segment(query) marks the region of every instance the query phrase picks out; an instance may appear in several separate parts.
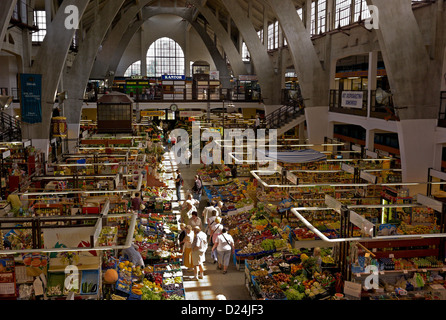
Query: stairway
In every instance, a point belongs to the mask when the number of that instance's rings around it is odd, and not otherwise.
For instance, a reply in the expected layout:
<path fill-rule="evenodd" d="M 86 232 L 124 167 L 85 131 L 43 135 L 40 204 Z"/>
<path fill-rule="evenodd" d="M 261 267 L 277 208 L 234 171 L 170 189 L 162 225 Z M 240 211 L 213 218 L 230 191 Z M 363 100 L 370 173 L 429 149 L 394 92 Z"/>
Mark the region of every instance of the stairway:
<path fill-rule="evenodd" d="M 271 113 L 266 116 L 265 122 L 267 129 L 277 129 L 277 135 L 279 136 L 303 122 L 305 121 L 305 111 L 304 107 L 300 104 L 291 102 L 287 105 L 285 105 Z"/>
<path fill-rule="evenodd" d="M 0 115 L 0 141 L 3 142 L 22 141 L 21 122 L 15 118 L 1 110 Z"/>

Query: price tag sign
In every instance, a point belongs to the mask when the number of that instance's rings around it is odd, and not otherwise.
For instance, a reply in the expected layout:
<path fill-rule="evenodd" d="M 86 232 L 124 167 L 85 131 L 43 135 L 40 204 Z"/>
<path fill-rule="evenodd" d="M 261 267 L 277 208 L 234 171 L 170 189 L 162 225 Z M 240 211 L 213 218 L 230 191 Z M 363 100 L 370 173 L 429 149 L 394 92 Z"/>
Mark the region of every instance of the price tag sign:
<path fill-rule="evenodd" d="M 403 273 L 406 274 L 409 272 L 406 270 L 404 270 Z"/>
<path fill-rule="evenodd" d="M 386 273 L 384 271 L 380 271 L 380 274 L 383 275 Z"/>
<path fill-rule="evenodd" d="M 394 258 L 394 254 L 389 254 L 389 258 L 393 259 Z"/>
<path fill-rule="evenodd" d="M 422 269 L 422 272 L 427 272 L 427 269 Z"/>

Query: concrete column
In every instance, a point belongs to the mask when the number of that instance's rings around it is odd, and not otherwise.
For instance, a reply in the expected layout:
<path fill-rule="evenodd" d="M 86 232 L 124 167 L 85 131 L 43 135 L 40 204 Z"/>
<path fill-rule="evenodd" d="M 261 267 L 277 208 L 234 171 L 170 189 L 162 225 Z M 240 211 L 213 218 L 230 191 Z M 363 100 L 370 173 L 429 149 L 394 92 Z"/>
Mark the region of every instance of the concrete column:
<path fill-rule="evenodd" d="M 403 182 L 423 182 L 427 181 L 428 168 L 432 167 L 435 163 L 434 156 L 436 148 L 435 143 L 435 129 L 437 121 L 436 119 L 413 119 L 409 120 L 402 120 L 397 123 L 399 143 L 401 155 L 401 159 Z M 411 195 L 415 195 L 417 193 L 425 193 L 426 189 L 426 185 L 421 185 L 419 186 L 414 186 L 409 188 Z"/>
<path fill-rule="evenodd" d="M 140 30 L 139 35 L 140 33 L 140 50 L 141 70 L 141 75 L 143 76 L 147 76 L 147 60 L 146 55 L 147 57 L 147 52 L 145 46 L 145 31 L 143 27 L 141 27 Z"/>
<path fill-rule="evenodd" d="M 314 144 L 320 144 L 324 143 L 324 138 L 330 134 L 329 129 L 325 124 L 329 123 L 328 122 L 328 106 L 314 106 L 309 108 L 305 108 L 305 113 L 307 125 L 307 132 L 309 143 Z"/>
<path fill-rule="evenodd" d="M 267 10 L 268 10 L 266 6 L 264 6 L 263 17 L 263 44 L 266 49 L 268 46 L 268 17 Z"/>
<path fill-rule="evenodd" d="M 374 151 L 374 144 L 375 130 L 370 129 L 366 129 L 366 133 L 365 148 L 371 151 Z"/>
<path fill-rule="evenodd" d="M 376 90 L 377 84 L 377 75 L 378 57 L 378 53 L 379 52 L 375 51 L 369 53 L 369 60 L 368 81 L 368 104 L 367 108 L 368 112 L 368 117 L 370 117 L 372 102 L 371 100 L 372 98 L 371 92 L 375 90 Z"/>
<path fill-rule="evenodd" d="M 311 5 L 313 0 L 306 0 L 305 3 L 304 14 L 303 12 L 305 19 L 305 26 L 307 30 L 311 33 Z"/>

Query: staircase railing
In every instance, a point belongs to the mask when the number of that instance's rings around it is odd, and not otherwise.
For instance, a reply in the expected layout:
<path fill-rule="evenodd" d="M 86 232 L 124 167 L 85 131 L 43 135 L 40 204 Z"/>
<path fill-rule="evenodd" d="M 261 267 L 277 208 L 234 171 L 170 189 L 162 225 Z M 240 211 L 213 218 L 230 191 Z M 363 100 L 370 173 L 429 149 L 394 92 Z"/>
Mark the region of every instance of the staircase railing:
<path fill-rule="evenodd" d="M 21 141 L 22 139 L 21 126 L 21 122 L 17 119 L 10 115 L 2 111 L 1 113 L 0 111 L 0 141 Z"/>
<path fill-rule="evenodd" d="M 267 128 L 272 129 L 277 129 L 288 123 L 293 120 L 305 114 L 304 108 L 301 104 L 296 101 L 288 103 L 290 104 L 285 105 L 271 113 L 266 116 L 265 121 Z"/>

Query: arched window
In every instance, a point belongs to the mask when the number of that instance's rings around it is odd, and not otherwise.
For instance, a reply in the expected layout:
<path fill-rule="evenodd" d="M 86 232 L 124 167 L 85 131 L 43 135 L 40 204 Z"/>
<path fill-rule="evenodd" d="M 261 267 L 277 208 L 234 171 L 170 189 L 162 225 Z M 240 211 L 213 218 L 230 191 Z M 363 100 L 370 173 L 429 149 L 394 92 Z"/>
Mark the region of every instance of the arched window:
<path fill-rule="evenodd" d="M 141 61 L 137 61 L 130 65 L 124 74 L 124 77 L 130 77 L 136 75 L 141 75 Z"/>
<path fill-rule="evenodd" d="M 185 75 L 185 63 L 184 52 L 177 42 L 167 37 L 163 37 L 155 41 L 149 48 L 147 54 L 147 72 L 149 77 L 160 77 L 165 74 L 172 75 Z"/>

